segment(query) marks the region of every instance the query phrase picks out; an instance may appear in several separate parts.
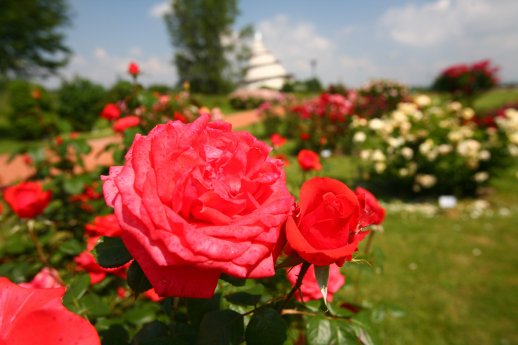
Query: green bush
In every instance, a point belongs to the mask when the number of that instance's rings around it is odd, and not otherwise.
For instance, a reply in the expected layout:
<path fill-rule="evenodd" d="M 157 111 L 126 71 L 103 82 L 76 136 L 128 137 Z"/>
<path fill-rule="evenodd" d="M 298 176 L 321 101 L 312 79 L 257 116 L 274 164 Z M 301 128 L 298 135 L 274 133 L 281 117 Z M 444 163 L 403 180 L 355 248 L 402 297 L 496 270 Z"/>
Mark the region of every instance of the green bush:
<path fill-rule="evenodd" d="M 55 108 L 50 95 L 42 86 L 22 80 L 14 80 L 9 83 L 7 88 L 9 109 L 8 116 L 9 127 L 12 129 L 11 133 L 13 137 L 24 140 L 39 139 L 54 133 L 59 123 L 58 118 L 55 112 Z"/>
<path fill-rule="evenodd" d="M 87 131 L 91 130 L 94 124 L 99 118 L 99 114 L 107 101 L 104 88 L 100 85 L 83 78 L 76 77 L 74 80 L 64 82 L 58 92 L 59 104 L 59 116 L 69 122 L 73 130 L 82 131 Z"/>

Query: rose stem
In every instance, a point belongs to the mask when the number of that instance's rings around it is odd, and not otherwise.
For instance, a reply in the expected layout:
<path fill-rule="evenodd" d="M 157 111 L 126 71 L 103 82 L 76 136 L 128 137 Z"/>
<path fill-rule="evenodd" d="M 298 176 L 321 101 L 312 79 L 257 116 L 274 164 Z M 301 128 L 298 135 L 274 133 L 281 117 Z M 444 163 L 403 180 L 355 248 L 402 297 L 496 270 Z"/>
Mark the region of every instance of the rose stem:
<path fill-rule="evenodd" d="M 311 265 L 309 262 L 304 261 L 302 264 L 300 271 L 298 275 L 297 280 L 295 284 L 285 299 L 281 306 L 280 310 L 282 310 L 286 304 L 293 296 L 296 292 L 301 287 L 302 283 L 304 277 Z"/>
<path fill-rule="evenodd" d="M 41 244 L 35 232 L 34 226 L 35 222 L 32 219 L 27 222 L 28 231 L 34 244 L 36 248 L 37 253 L 40 260 L 46 267 L 49 267 L 48 260 L 44 252 Z"/>
<path fill-rule="evenodd" d="M 360 296 L 359 285 L 361 278 L 363 270 L 364 269 L 360 269 L 354 285 L 355 294 L 356 296 L 354 301 L 359 302 Z M 364 251 L 365 256 L 367 256 L 371 248 L 374 236 L 376 232 L 371 230 L 368 236 L 367 242 Z"/>

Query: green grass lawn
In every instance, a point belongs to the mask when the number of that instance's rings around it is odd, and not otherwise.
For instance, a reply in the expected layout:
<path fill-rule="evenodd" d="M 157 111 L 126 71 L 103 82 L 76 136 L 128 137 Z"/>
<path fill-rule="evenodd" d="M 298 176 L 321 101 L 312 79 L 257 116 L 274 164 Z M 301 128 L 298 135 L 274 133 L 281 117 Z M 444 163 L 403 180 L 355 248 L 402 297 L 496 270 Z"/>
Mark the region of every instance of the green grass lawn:
<path fill-rule="evenodd" d="M 518 88 L 511 89 L 498 89 L 492 90 L 482 95 L 475 101 L 473 105 L 474 109 L 478 112 L 486 112 L 510 103 L 518 103 Z"/>
<path fill-rule="evenodd" d="M 474 200 L 462 200 L 460 208 L 446 211 L 437 210 L 434 199 L 427 203 L 439 212 L 432 216 L 419 212 L 393 211 L 401 202 L 391 201 L 385 204 L 389 211 L 384 225 L 385 231 L 375 237 L 371 251 L 374 255 L 372 265 L 349 263 L 345 265 L 347 285 L 336 299 L 346 301 L 354 301 L 373 308 L 364 315 L 379 338 L 379 343 L 388 345 L 419 344 L 435 345 L 464 344 L 518 344 L 518 329 L 516 325 L 518 317 L 518 241 L 516 225 L 518 221 L 518 163 L 493 182 L 487 200 L 491 206 L 480 214 L 472 213 L 469 208 L 476 204 Z M 356 171 L 354 161 L 347 157 L 337 157 L 325 161 L 321 175 L 334 177 L 347 181 L 353 180 Z M 301 182 L 301 176 L 296 162 L 293 158 L 287 170 L 290 189 L 297 189 Z M 362 269 L 359 294 L 355 287 L 358 273 Z M 360 247 L 360 253 L 364 250 L 365 240 Z"/>

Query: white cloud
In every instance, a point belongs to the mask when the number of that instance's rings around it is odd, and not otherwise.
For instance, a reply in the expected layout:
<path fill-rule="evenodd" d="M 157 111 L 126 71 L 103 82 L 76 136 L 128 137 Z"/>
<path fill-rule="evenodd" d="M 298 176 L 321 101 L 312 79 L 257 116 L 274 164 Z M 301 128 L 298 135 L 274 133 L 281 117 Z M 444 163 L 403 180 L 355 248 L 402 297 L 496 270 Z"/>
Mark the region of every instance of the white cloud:
<path fill-rule="evenodd" d="M 129 55 L 125 56 L 112 55 L 109 51 L 101 47 L 96 47 L 90 55 L 74 55 L 67 66 L 63 70 L 61 74 L 65 79 L 70 79 L 77 75 L 91 80 L 104 85 L 109 86 L 119 79 L 131 80 L 127 73 L 127 69 L 130 62 L 133 61 L 139 65 L 141 72 L 139 78 L 140 82 L 146 85 L 157 83 L 164 83 L 170 85 L 174 85 L 177 80 L 177 76 L 175 68 L 170 62 L 170 57 L 152 56 L 145 56 L 138 47 L 131 47 Z M 59 79 L 55 78 L 51 78 L 42 82 L 49 87 L 55 87 L 59 86 Z M 136 58 L 136 53 L 140 51 L 140 55 Z"/>
<path fill-rule="evenodd" d="M 258 30 L 262 33 L 265 46 L 279 59 L 288 72 L 294 74 L 297 79 L 311 78 L 311 66 L 310 62 L 313 58 L 317 61 L 316 74 L 325 84 L 340 82 L 359 84 L 370 77 L 366 74 L 372 72 L 375 68 L 373 63 L 364 57 L 353 57 L 341 51 L 334 40 L 319 33 L 312 23 L 293 20 L 285 15 L 280 14 L 271 19 L 262 21 L 257 26 Z M 341 34 L 346 34 L 353 29 L 347 28 Z"/>
<path fill-rule="evenodd" d="M 518 11 L 518 3 L 514 0 L 503 0 L 496 2 L 488 0 L 436 0 L 438 1 L 421 5 L 409 4 L 399 7 L 390 9 L 381 17 L 381 24 L 387 28 L 392 38 L 401 44 L 418 47 L 436 46 L 461 39 L 477 39 L 500 35 L 506 36 L 509 32 L 517 33 L 515 15 Z"/>
<path fill-rule="evenodd" d="M 149 14 L 151 17 L 160 18 L 160 19 L 164 17 L 164 15 L 171 13 L 172 9 L 171 5 L 169 1 L 163 1 L 163 2 L 153 5 L 149 10 Z"/>
<path fill-rule="evenodd" d="M 518 1 L 512 0 L 438 0 L 420 5 L 410 4 L 389 9 L 380 19 L 379 23 L 388 33 L 391 39 L 403 47 L 418 48 L 435 56 L 435 61 L 429 61 L 431 65 L 435 65 L 442 60 L 441 68 L 453 63 L 462 62 L 470 62 L 485 58 L 489 58 L 502 67 L 504 79 L 511 80 L 518 78 L 518 66 L 515 62 L 518 51 L 518 27 L 515 16 L 518 12 Z"/>

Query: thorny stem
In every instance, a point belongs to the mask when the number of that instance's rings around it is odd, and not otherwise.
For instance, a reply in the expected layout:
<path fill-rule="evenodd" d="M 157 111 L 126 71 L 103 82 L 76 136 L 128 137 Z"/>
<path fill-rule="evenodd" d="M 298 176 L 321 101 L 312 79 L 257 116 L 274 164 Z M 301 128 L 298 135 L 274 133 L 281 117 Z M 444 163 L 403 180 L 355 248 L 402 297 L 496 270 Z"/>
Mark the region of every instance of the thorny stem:
<path fill-rule="evenodd" d="M 37 254 L 41 263 L 46 267 L 50 268 L 53 266 L 51 266 L 47 257 L 40 242 L 35 230 L 35 220 L 31 219 L 27 221 L 27 226 L 30 237 L 36 248 Z M 59 274 L 55 274 L 51 270 L 52 277 L 53 275 L 60 284 L 64 285 L 64 284 Z"/>
<path fill-rule="evenodd" d="M 303 280 L 304 277 L 311 265 L 309 262 L 304 261 L 302 264 L 300 271 L 298 275 L 296 283 L 286 297 L 280 308 L 281 311 L 284 307 L 298 290 L 299 290 L 302 284 Z"/>

